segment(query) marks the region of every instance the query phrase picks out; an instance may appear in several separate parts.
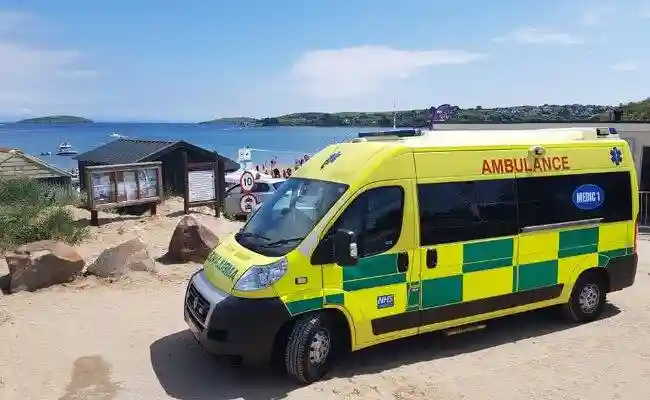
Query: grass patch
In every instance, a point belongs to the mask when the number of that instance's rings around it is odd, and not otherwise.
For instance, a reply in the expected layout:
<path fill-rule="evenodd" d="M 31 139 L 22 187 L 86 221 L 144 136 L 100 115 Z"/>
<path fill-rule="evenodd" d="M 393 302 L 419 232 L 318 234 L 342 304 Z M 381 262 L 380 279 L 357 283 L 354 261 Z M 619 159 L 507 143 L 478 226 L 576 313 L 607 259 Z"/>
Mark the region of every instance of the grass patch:
<path fill-rule="evenodd" d="M 72 213 L 66 206 L 80 204 L 80 196 L 76 191 L 60 186 L 46 184 L 35 180 L 19 178 L 10 180 L 0 180 L 0 251 L 11 249 L 27 243 L 42 240 L 59 240 L 71 244 L 78 244 L 88 236 L 90 229 L 86 226 L 81 226 L 76 222 Z"/>

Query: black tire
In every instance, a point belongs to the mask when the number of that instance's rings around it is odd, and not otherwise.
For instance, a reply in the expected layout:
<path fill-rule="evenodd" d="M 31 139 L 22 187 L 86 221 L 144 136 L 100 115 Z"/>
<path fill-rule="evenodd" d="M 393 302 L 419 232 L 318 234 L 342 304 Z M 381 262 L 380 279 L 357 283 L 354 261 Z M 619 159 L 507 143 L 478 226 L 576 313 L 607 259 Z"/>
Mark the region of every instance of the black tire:
<path fill-rule="evenodd" d="M 565 317 L 571 321 L 581 323 L 590 322 L 599 318 L 603 311 L 606 301 L 606 293 L 607 289 L 605 283 L 600 276 L 592 272 L 584 272 L 578 279 L 572 291 L 570 299 L 563 307 Z"/>
<path fill-rule="evenodd" d="M 312 314 L 301 317 L 297 320 L 289 336 L 285 352 L 285 364 L 287 372 L 292 378 L 303 384 L 309 384 L 315 382 L 327 373 L 330 365 L 332 350 L 332 334 L 329 322 L 325 315 L 321 314 Z"/>

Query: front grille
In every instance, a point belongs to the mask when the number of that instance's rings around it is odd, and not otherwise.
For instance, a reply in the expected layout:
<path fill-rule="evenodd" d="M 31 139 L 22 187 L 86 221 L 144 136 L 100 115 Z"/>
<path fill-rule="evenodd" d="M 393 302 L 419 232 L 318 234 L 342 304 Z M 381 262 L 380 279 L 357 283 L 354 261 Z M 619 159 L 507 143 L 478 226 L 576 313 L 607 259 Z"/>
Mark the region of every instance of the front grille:
<path fill-rule="evenodd" d="M 187 294 L 186 301 L 187 306 L 190 311 L 202 326 L 205 326 L 205 322 L 210 308 L 210 304 L 198 291 L 195 287 L 194 284 L 190 284 Z"/>

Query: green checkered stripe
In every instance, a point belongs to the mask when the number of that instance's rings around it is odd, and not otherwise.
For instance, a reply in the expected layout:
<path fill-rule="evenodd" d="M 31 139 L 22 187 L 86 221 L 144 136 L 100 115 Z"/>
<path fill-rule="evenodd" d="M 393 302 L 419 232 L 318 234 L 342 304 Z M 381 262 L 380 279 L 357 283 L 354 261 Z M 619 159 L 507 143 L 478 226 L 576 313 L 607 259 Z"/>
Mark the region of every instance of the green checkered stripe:
<path fill-rule="evenodd" d="M 529 290 L 557 284 L 559 275 L 559 259 L 597 253 L 599 266 L 606 267 L 610 259 L 634 253 L 634 248 L 622 248 L 608 251 L 598 252 L 598 245 L 600 238 L 600 228 L 589 228 L 569 230 L 558 232 L 558 249 L 557 258 L 513 266 L 514 248 L 514 238 L 507 238 L 462 244 L 463 250 L 462 273 L 450 276 L 424 280 L 420 282 L 406 284 L 406 273 L 397 272 L 397 254 L 379 255 L 360 259 L 357 266 L 343 269 L 343 293 L 287 303 L 289 311 L 294 314 L 320 309 L 327 305 L 345 305 L 345 292 L 349 292 L 399 283 L 404 283 L 408 293 L 407 311 L 437 307 L 457 303 L 463 301 L 463 275 L 505 267 L 513 267 L 512 280 L 512 292 Z"/>
<path fill-rule="evenodd" d="M 287 307 L 292 315 L 323 308 L 326 305 L 344 305 L 345 292 L 352 292 L 365 289 L 391 285 L 394 284 L 406 283 L 406 273 L 397 271 L 397 254 L 382 254 L 359 259 L 357 266 L 342 269 L 343 287 L 343 293 L 329 295 L 322 297 L 296 301 L 287 303 Z"/>

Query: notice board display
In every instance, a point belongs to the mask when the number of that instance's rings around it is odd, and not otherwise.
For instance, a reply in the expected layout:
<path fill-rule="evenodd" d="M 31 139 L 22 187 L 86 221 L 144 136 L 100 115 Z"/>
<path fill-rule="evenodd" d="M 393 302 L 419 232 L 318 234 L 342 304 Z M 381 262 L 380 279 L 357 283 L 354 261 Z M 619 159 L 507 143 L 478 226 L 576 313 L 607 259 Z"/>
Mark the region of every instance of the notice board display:
<path fill-rule="evenodd" d="M 225 170 L 223 161 L 211 162 L 199 162 L 189 163 L 187 153 L 183 153 L 183 161 L 185 173 L 185 180 L 184 213 L 188 215 L 190 207 L 205 206 L 212 206 L 215 212 L 215 216 L 219 217 L 220 213 L 220 205 L 224 198 L 225 190 Z"/>
<path fill-rule="evenodd" d="M 90 184 L 88 192 L 87 207 L 92 211 L 109 208 L 118 208 L 132 205 L 159 202 L 162 198 L 162 183 L 161 162 L 149 162 L 147 163 L 139 163 L 86 167 L 87 180 Z"/>
<path fill-rule="evenodd" d="M 205 170 L 193 170 L 188 171 L 188 201 L 191 203 L 214 201 L 217 197 L 215 181 L 215 173 L 214 169 L 209 169 Z"/>

